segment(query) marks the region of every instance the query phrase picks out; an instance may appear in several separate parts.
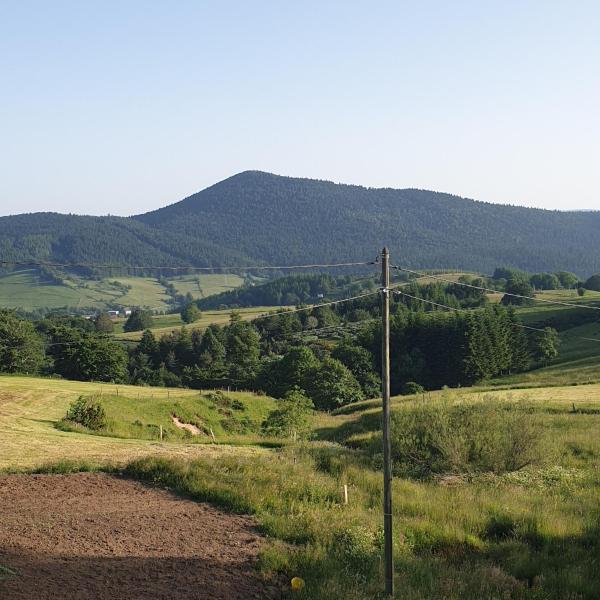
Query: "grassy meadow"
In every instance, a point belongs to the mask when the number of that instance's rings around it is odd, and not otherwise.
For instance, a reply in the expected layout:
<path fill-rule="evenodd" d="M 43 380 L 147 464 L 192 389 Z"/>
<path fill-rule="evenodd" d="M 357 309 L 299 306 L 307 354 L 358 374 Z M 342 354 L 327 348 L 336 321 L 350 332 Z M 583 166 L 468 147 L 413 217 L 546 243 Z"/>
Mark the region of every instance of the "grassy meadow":
<path fill-rule="evenodd" d="M 195 440 L 172 425 L 173 414 L 200 427 L 212 426 L 218 439 L 235 443 L 261 443 L 257 435 L 244 439 L 222 427 L 225 419 L 260 421 L 275 404 L 272 399 L 250 394 L 227 394 L 245 407 L 237 411 L 197 391 L 121 386 L 115 386 L 48 379 L 0 376 L 0 470 L 64 471 L 95 466 L 122 470 L 126 474 L 232 510 L 253 513 L 270 541 L 261 555 L 261 568 L 267 574 L 277 570 L 304 578 L 307 587 L 293 597 L 315 600 L 360 600 L 381 598 L 381 529 L 380 414 L 379 401 L 373 400 L 347 406 L 331 414 L 320 413 L 315 417 L 312 440 L 295 444 L 288 441 L 279 448 L 209 444 L 205 435 Z M 397 599 L 530 599 L 597 598 L 600 587 L 599 561 L 600 487 L 600 384 L 515 390 L 492 390 L 483 387 L 393 398 L 393 414 L 400 415 L 421 406 L 444 402 L 452 406 L 525 405 L 538 424 L 544 443 L 539 460 L 515 472 L 465 471 L 421 478 L 397 476 L 394 481 L 394 535 Z M 65 431 L 60 425 L 70 402 L 81 395 L 95 395 L 105 408 L 109 422 L 108 430 L 99 435 L 81 430 Z M 154 437 L 157 424 L 167 433 L 162 443 Z M 349 485 L 349 504 L 343 504 L 343 485 Z"/>
<path fill-rule="evenodd" d="M 528 401 L 545 432 L 545 453 L 541 463 L 510 473 L 448 473 L 445 477 L 418 479 L 396 477 L 393 484 L 396 597 L 414 599 L 597 598 L 600 586 L 597 564 L 599 555 L 600 499 L 600 386 L 584 386 L 522 392 L 479 392 L 451 395 L 449 402 Z M 304 578 L 307 585 L 296 597 L 314 600 L 383 598 L 381 570 L 381 473 L 373 467 L 376 457 L 365 451 L 371 440 L 379 441 L 380 410 L 376 401 L 344 408 L 337 414 L 321 417 L 316 425 L 316 441 L 249 458 L 229 456 L 212 460 L 187 461 L 146 458 L 128 465 L 128 474 L 237 511 L 254 513 L 274 544 L 262 554 L 264 570 L 281 569 Z M 408 410 L 422 398 L 395 398 L 394 411 Z M 343 504 L 343 485 L 349 485 L 349 504 Z M 435 401 L 442 393 L 435 393 L 424 400 Z"/>
<path fill-rule="evenodd" d="M 216 414 L 208 407 L 212 404 L 200 399 L 200 392 L 180 389 L 151 388 L 80 382 L 17 376 L 0 376 L 0 470 L 13 469 L 29 469 L 43 465 L 73 460 L 98 465 L 108 464 L 123 465 L 135 458 L 147 455 L 160 456 L 195 456 L 227 452 L 232 450 L 224 443 L 225 437 Z M 113 435 L 92 435 L 84 430 L 74 431 L 61 430 L 60 425 L 71 402 L 82 395 L 101 395 L 114 429 Z M 185 417 L 197 403 L 199 408 L 193 412 L 208 413 L 219 444 L 197 444 L 198 441 L 208 442 L 213 440 L 204 436 L 199 440 L 194 440 L 174 428 L 169 407 Z M 256 419 L 268 411 L 271 401 L 266 398 L 261 399 L 260 408 L 247 401 L 249 394 L 231 393 L 230 395 L 253 407 L 247 411 Z M 155 429 L 134 425 L 134 421 L 152 425 L 164 425 L 166 438 L 161 442 Z M 249 443 L 232 433 L 228 438 L 238 443 Z M 250 448 L 236 448 L 235 453 L 259 451 Z"/>
<path fill-rule="evenodd" d="M 0 308 L 16 308 L 31 311 L 38 309 L 53 309 L 65 307 L 78 308 L 100 308 L 117 301 L 122 294 L 121 290 L 106 281 L 98 281 L 70 280 L 63 285 L 55 285 L 41 281 L 39 276 L 34 270 L 24 270 L 0 277 Z"/>
<path fill-rule="evenodd" d="M 550 326 L 558 330 L 560 341 L 558 357 L 547 364 L 531 371 L 514 375 L 500 377 L 490 382 L 495 385 L 536 386 L 576 385 L 600 382 L 600 312 L 582 308 L 576 309 L 565 306 L 546 304 L 537 304 L 533 306 L 517 308 L 517 312 L 525 325 L 542 328 Z M 600 306 L 600 292 L 587 292 L 583 298 L 578 297 L 575 290 L 556 290 L 537 293 L 537 297 L 549 300 L 556 300 L 585 305 Z M 527 332 L 528 336 L 536 334 Z"/>
<path fill-rule="evenodd" d="M 221 274 L 196 274 L 170 278 L 169 280 L 174 286 L 178 294 L 185 295 L 189 293 L 194 299 L 198 299 L 228 291 L 235 289 L 243 284 L 244 279 L 237 274 L 223 273 Z"/>
<path fill-rule="evenodd" d="M 158 315 L 153 317 L 153 325 L 150 329 L 156 337 L 168 334 L 184 326 L 190 329 L 204 329 L 212 324 L 225 325 L 229 323 L 231 314 L 231 309 L 218 310 L 202 311 L 200 319 L 193 323 L 186 325 L 182 320 L 179 313 L 175 314 Z M 239 314 L 242 320 L 251 320 L 275 310 L 278 307 L 254 307 L 236 309 L 235 312 Z M 114 334 L 119 340 L 134 341 L 138 341 L 144 333 L 140 331 L 124 333 L 123 328 L 125 321 L 122 319 L 115 322 L 115 330 Z"/>
<path fill-rule="evenodd" d="M 75 276 L 69 276 L 62 285 L 55 285 L 43 281 L 35 270 L 27 269 L 0 276 L 0 308 L 12 308 L 30 311 L 41 309 L 56 309 L 60 308 L 102 310 L 110 306 L 140 307 L 164 312 L 170 308 L 170 298 L 164 286 L 155 278 L 126 276 L 122 277 L 109 277 L 98 280 L 81 279 Z M 235 274 L 202 274 L 177 277 L 170 279 L 178 293 L 184 295 L 188 292 L 195 298 L 204 297 L 233 289 L 243 284 L 243 279 Z"/>

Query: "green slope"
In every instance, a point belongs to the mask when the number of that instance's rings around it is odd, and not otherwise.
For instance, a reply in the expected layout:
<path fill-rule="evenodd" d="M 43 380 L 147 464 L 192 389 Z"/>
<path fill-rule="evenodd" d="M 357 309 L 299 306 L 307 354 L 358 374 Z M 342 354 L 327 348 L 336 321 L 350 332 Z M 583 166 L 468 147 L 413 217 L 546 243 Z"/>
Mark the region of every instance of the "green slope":
<path fill-rule="evenodd" d="M 287 264 L 371 260 L 383 245 L 390 245 L 393 261 L 415 267 L 457 268 L 490 273 L 497 265 L 508 265 L 532 271 L 570 270 L 583 277 L 600 270 L 600 257 L 588 249 L 600 246 L 600 213 L 562 212 L 490 204 L 425 190 L 407 189 L 373 189 L 250 171 L 236 175 L 166 208 L 132 218 L 79 216 L 42 213 L 0 218 L 0 257 L 4 260 L 43 260 L 74 263 L 106 263 L 127 266 Z M 156 269 L 135 273 L 158 276 Z M 102 274 L 114 276 L 128 274 L 119 271 Z"/>

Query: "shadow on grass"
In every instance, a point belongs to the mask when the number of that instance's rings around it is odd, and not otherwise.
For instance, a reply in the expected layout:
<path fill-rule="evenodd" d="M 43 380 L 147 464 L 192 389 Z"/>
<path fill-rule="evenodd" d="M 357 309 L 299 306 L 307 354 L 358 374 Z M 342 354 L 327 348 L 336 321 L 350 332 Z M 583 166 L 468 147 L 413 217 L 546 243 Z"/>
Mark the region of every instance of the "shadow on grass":
<path fill-rule="evenodd" d="M 382 423 L 382 416 L 381 411 L 376 411 L 372 411 L 366 412 L 356 419 L 344 423 L 334 427 L 323 427 L 315 429 L 315 433 L 318 439 L 323 440 L 346 444 L 351 437 L 355 435 L 381 431 Z M 353 446 L 350 442 L 348 445 Z"/>

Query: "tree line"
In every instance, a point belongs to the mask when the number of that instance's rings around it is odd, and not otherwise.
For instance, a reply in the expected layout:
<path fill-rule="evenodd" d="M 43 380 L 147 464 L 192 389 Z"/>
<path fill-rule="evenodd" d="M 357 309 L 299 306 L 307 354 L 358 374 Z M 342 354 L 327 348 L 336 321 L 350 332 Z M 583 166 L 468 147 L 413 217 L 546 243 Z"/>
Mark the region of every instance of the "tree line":
<path fill-rule="evenodd" d="M 367 321 L 352 335 L 345 335 L 335 343 L 304 335 L 321 327 L 335 327 L 342 322 L 344 312 L 376 310 L 376 305 L 354 308 L 343 305 L 294 312 L 280 311 L 253 322 L 245 322 L 234 312 L 226 326 L 212 325 L 203 331 L 183 327 L 157 339 L 151 330 L 145 330 L 138 344 L 126 346 L 96 328 L 93 322 L 79 318 L 47 318 L 34 323 L 20 318 L 10 311 L 0 311 L 0 372 L 39 373 L 86 381 L 108 381 L 141 385 L 180 386 L 200 389 L 229 387 L 261 391 L 280 399 L 298 390 L 304 391 L 318 409 L 329 410 L 345 404 L 378 395 L 380 387 L 380 328 L 377 321 Z M 418 386 L 426 389 L 465 385 L 502 374 L 527 370 L 536 362 L 548 361 L 557 354 L 557 333 L 549 328 L 541 333 L 525 334 L 513 309 L 499 306 L 477 308 L 464 313 L 414 310 L 397 301 L 391 323 L 392 393 L 403 393 Z"/>

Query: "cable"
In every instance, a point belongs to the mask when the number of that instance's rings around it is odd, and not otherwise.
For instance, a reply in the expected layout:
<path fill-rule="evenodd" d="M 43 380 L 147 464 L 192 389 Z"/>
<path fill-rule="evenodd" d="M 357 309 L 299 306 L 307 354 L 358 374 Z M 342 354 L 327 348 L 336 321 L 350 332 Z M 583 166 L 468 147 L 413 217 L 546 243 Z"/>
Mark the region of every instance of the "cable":
<path fill-rule="evenodd" d="M 292 335 L 296 336 L 310 335 L 318 333 L 329 330 L 358 328 L 368 323 L 378 320 L 378 319 L 373 318 L 361 321 L 353 322 L 347 322 L 342 324 L 336 325 L 315 329 L 308 329 L 296 332 Z"/>
<path fill-rule="evenodd" d="M 439 307 L 446 308 L 446 309 L 464 313 L 470 313 L 479 309 L 463 309 L 449 306 L 414 296 L 408 294 L 404 292 L 394 290 L 394 293 L 400 296 L 404 296 L 430 304 Z M 526 325 L 519 323 L 511 323 L 516 327 L 544 333 L 546 329 Z M 596 342 L 600 342 L 600 338 L 591 338 L 580 336 L 573 336 L 579 339 Z"/>
<path fill-rule="evenodd" d="M 419 272 L 394 265 L 392 265 L 391 268 L 401 271 L 418 275 L 422 278 L 426 277 L 436 279 L 447 283 L 493 293 L 503 293 L 508 296 L 551 304 L 559 305 L 578 308 L 590 309 L 600 311 L 600 307 L 573 303 L 550 300 L 506 292 L 499 292 L 495 290 L 462 282 L 449 280 L 435 275 L 425 275 Z"/>
<path fill-rule="evenodd" d="M 329 268 L 372 265 L 376 263 L 374 261 L 364 262 L 351 262 L 345 263 L 323 264 L 287 265 L 275 266 L 255 265 L 245 266 L 221 266 L 205 267 L 183 266 L 136 266 L 100 264 L 66 263 L 41 262 L 27 261 L 12 261 L 0 260 L 1 265 L 40 267 L 75 268 L 104 269 L 156 270 L 184 270 L 203 271 L 226 270 L 240 270 L 244 271 L 255 270 L 283 270 L 317 268 Z"/>
<path fill-rule="evenodd" d="M 291 314 L 304 311 L 311 310 L 327 306 L 329 306 L 362 298 L 371 296 L 380 293 L 380 290 L 375 291 L 340 300 L 333 301 L 310 306 L 292 309 L 283 309 L 276 312 L 269 313 L 265 313 L 263 316 L 267 318 L 270 318 L 285 314 Z"/>
<path fill-rule="evenodd" d="M 467 309 L 452 307 L 421 298 L 416 296 L 413 296 L 402 291 L 397 290 L 393 290 L 394 293 L 400 296 L 405 296 L 415 300 L 419 300 L 438 307 L 445 308 L 450 310 L 454 310 L 460 312 L 470 312 L 475 309 Z"/>

